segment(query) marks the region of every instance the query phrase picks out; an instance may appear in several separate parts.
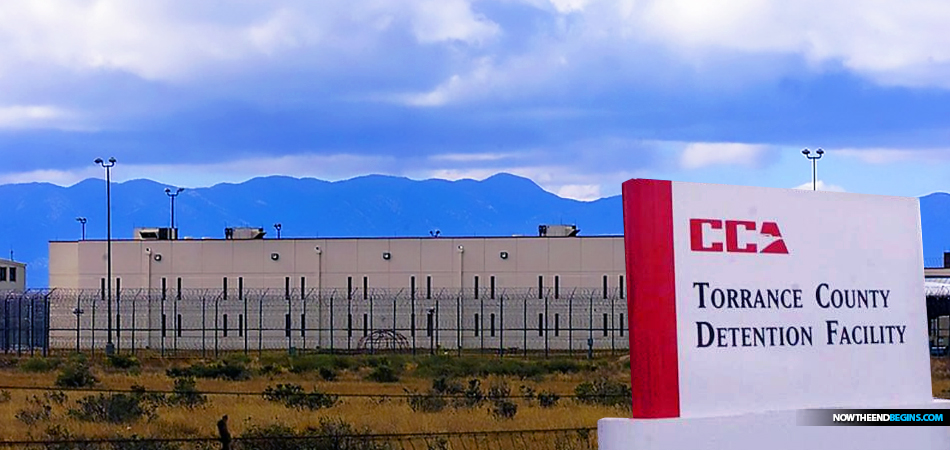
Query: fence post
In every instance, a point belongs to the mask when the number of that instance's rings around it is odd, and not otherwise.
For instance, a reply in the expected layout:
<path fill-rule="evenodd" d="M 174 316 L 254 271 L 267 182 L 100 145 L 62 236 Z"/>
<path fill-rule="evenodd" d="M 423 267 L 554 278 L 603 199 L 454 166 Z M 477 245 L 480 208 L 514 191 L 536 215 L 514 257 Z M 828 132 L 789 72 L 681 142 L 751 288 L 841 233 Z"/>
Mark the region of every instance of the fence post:
<path fill-rule="evenodd" d="M 258 342 L 258 347 L 259 359 L 262 355 L 263 345 L 263 330 L 264 332 L 263 323 L 263 306 L 264 300 L 266 296 L 267 291 L 265 289 L 260 296 L 259 305 L 259 311 Z"/>
<path fill-rule="evenodd" d="M 219 302 L 220 296 L 216 295 L 214 299 L 214 354 L 215 358 L 218 358 L 219 352 L 218 340 L 219 330 L 219 322 L 218 324 L 219 316 Z"/>
<path fill-rule="evenodd" d="M 573 298 L 575 294 L 576 290 L 572 290 L 572 291 L 568 298 L 568 330 L 569 352 L 569 356 L 573 356 Z"/>
<path fill-rule="evenodd" d="M 206 296 L 204 292 L 202 292 L 201 297 L 202 312 L 201 315 L 201 336 L 202 358 L 206 357 Z"/>
<path fill-rule="evenodd" d="M 48 358 L 49 353 L 51 334 L 51 327 L 50 325 L 51 321 L 50 300 L 49 298 L 52 292 L 52 291 L 44 296 L 45 318 L 45 331 L 46 331 L 43 350 L 43 356 Z"/>
<path fill-rule="evenodd" d="M 528 300 L 531 296 L 530 289 L 523 299 L 523 357 L 527 358 L 527 336 L 528 332 L 527 309 L 528 311 L 527 304 Z"/>
<path fill-rule="evenodd" d="M 592 291 L 589 298 L 590 299 L 589 310 L 589 336 L 587 344 L 588 344 L 588 359 L 593 359 L 593 341 L 594 343 L 593 334 L 593 302 L 594 294 Z"/>
<path fill-rule="evenodd" d="M 549 358 L 549 321 L 548 317 L 549 309 L 549 300 L 548 296 L 544 296 L 544 330 L 545 352 L 545 358 Z"/>
<path fill-rule="evenodd" d="M 334 341 L 335 330 L 334 325 L 334 303 L 335 291 L 331 291 L 330 295 L 329 304 L 329 345 L 331 354 L 334 353 L 335 348 Z"/>
<path fill-rule="evenodd" d="M 480 305 L 479 320 L 477 324 L 478 328 L 478 334 L 480 338 L 480 353 L 485 353 L 484 340 L 484 325 L 483 327 L 484 319 L 484 299 L 482 295 L 480 295 Z"/>
<path fill-rule="evenodd" d="M 132 299 L 132 307 L 131 330 L 131 352 L 134 356 L 136 349 L 136 301 L 139 295 L 135 294 Z"/>
<path fill-rule="evenodd" d="M 243 329 L 241 331 L 243 335 L 244 339 L 244 354 L 248 355 L 248 322 L 249 318 L 248 314 L 248 310 L 247 297 L 244 293 L 243 286 L 239 286 L 239 296 L 241 297 L 243 304 L 243 322 L 241 325 Z"/>
<path fill-rule="evenodd" d="M 29 301 L 29 336 L 30 356 L 33 357 L 35 356 L 35 336 L 34 332 L 35 326 L 35 306 L 36 300 L 32 298 Z"/>
<path fill-rule="evenodd" d="M 17 357 L 21 356 L 22 340 L 22 296 L 18 296 L 17 299 L 17 337 L 16 341 L 17 353 Z"/>
<path fill-rule="evenodd" d="M 77 293 L 76 310 L 75 309 L 76 322 L 76 354 L 80 353 L 81 327 L 81 317 L 82 311 L 81 306 L 82 290 Z"/>
<path fill-rule="evenodd" d="M 615 354 L 615 335 L 616 331 L 615 318 L 615 304 L 616 296 L 612 295 L 610 300 L 611 316 L 610 322 L 611 328 L 610 339 L 611 337 L 611 355 Z"/>
<path fill-rule="evenodd" d="M 503 289 L 499 298 L 499 354 L 502 358 L 505 352 L 504 341 L 505 330 L 504 309 L 505 290 Z"/>
<path fill-rule="evenodd" d="M 462 316 L 461 300 L 463 294 L 460 287 L 460 291 L 456 303 L 457 309 L 456 314 L 457 312 L 457 355 L 461 357 L 462 345 L 462 327 L 463 327 L 461 314 Z"/>

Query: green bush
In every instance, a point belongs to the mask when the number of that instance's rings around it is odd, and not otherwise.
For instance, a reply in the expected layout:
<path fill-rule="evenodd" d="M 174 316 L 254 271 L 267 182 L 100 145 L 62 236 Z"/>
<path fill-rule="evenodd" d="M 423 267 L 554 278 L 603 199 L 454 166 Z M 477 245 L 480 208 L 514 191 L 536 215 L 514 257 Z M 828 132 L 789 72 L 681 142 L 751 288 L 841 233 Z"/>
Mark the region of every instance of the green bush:
<path fill-rule="evenodd" d="M 575 388 L 575 393 L 577 401 L 581 403 L 593 405 L 614 406 L 627 408 L 631 408 L 632 404 L 632 395 L 630 386 L 625 383 L 616 381 L 603 377 L 596 380 L 582 383 Z"/>
<path fill-rule="evenodd" d="M 302 355 L 291 357 L 289 363 L 290 371 L 294 373 L 305 373 L 319 371 L 325 369 L 334 371 L 353 369 L 356 365 L 353 360 L 354 359 L 335 355 Z"/>
<path fill-rule="evenodd" d="M 49 421 L 52 416 L 52 406 L 49 397 L 41 398 L 35 394 L 27 400 L 27 408 L 22 409 L 17 412 L 14 417 L 21 422 L 29 426 L 42 422 Z"/>
<path fill-rule="evenodd" d="M 79 420 L 90 422 L 110 423 L 115 424 L 135 422 L 142 417 L 152 415 L 155 407 L 146 403 L 140 395 L 123 393 L 107 395 L 101 394 L 85 397 L 77 402 L 77 408 L 69 409 L 69 415 Z"/>
<path fill-rule="evenodd" d="M 536 379 L 548 374 L 561 373 L 568 374 L 594 370 L 595 366 L 590 362 L 565 359 L 556 359 L 540 361 L 527 361 L 518 359 L 502 358 L 468 357 L 457 357 L 438 355 L 421 359 L 416 370 L 417 375 L 435 378 L 441 377 L 456 378 L 497 376 L 512 376 L 524 379 Z"/>
<path fill-rule="evenodd" d="M 265 426 L 252 426 L 241 435 L 243 448 L 260 450 L 388 450 L 389 446 L 383 442 L 374 440 L 367 429 L 358 429 L 349 424 L 338 419 L 321 418 L 319 426 L 299 431 L 284 425 L 276 424 Z M 289 437 L 297 437 L 302 439 L 274 439 L 278 437 Z"/>
<path fill-rule="evenodd" d="M 200 392 L 197 388 L 195 379 L 190 377 L 185 378 L 176 378 L 174 384 L 173 392 L 168 399 L 168 404 L 182 406 L 188 408 L 194 408 L 202 405 L 207 402 L 207 397 Z"/>
<path fill-rule="evenodd" d="M 93 386 L 99 381 L 92 373 L 90 368 L 87 364 L 84 359 L 75 359 L 68 362 L 61 370 L 55 382 L 55 386 L 70 388 L 77 388 Z"/>
<path fill-rule="evenodd" d="M 558 394 L 548 391 L 541 391 L 537 396 L 538 404 L 543 408 L 551 408 L 556 406 L 560 398 Z"/>
<path fill-rule="evenodd" d="M 381 365 L 372 369 L 367 376 L 367 380 L 383 383 L 399 382 L 399 378 L 395 370 L 390 365 Z"/>
<path fill-rule="evenodd" d="M 330 408 L 336 404 L 339 397 L 319 392 L 316 388 L 310 393 L 306 393 L 301 386 L 293 384 L 279 384 L 275 387 L 267 387 L 263 393 L 264 399 L 270 401 L 284 404 L 287 408 L 315 410 L 323 408 Z"/>
<path fill-rule="evenodd" d="M 218 361 L 207 364 L 199 362 L 187 367 L 173 368 L 167 370 L 166 375 L 172 378 L 200 378 L 223 379 L 234 381 L 241 381 L 250 379 L 253 375 L 244 363 L 238 360 L 226 360 L 224 361 Z"/>
<path fill-rule="evenodd" d="M 62 365 L 62 360 L 58 358 L 51 358 L 33 357 L 22 361 L 18 364 L 18 368 L 23 372 L 38 373 L 43 373 L 55 370 Z"/>
<path fill-rule="evenodd" d="M 468 384 L 468 387 L 463 390 L 461 397 L 454 399 L 454 406 L 457 408 L 472 408 L 480 405 L 485 399 L 485 394 L 481 389 L 481 385 L 479 379 L 471 379 Z"/>
<path fill-rule="evenodd" d="M 492 401 L 492 406 L 490 410 L 491 415 L 500 419 L 513 419 L 517 412 L 517 404 L 507 399 L 501 399 Z"/>
<path fill-rule="evenodd" d="M 321 378 L 325 381 L 335 381 L 337 378 L 337 371 L 331 368 L 321 367 L 319 370 L 319 374 Z"/>
<path fill-rule="evenodd" d="M 131 355 L 114 354 L 108 356 L 106 361 L 108 366 L 113 368 L 126 370 L 140 367 L 140 362 L 136 357 Z"/>
<path fill-rule="evenodd" d="M 404 390 L 408 396 L 407 402 L 411 410 L 415 412 L 432 413 L 437 413 L 443 411 L 448 405 L 448 403 L 442 394 L 431 391 L 427 393 L 418 393 L 408 390 Z"/>

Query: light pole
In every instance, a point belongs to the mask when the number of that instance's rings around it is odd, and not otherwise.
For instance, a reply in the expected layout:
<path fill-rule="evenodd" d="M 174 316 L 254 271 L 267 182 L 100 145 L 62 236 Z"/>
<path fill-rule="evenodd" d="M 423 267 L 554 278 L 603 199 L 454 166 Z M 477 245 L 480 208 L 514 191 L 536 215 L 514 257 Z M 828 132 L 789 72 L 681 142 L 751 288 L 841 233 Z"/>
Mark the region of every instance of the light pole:
<path fill-rule="evenodd" d="M 107 324 L 107 334 L 106 355 L 113 355 L 115 348 L 112 339 L 112 314 L 111 310 L 112 296 L 112 266 L 111 243 L 111 168 L 115 165 L 116 161 L 115 157 L 110 157 L 107 163 L 98 157 L 94 162 L 102 167 L 106 169 L 107 193 L 107 315 L 108 319 Z"/>
<path fill-rule="evenodd" d="M 165 188 L 164 193 L 170 198 L 171 204 L 171 228 L 174 229 L 176 228 L 175 221 L 175 200 L 178 195 L 185 189 L 180 187 L 173 191 L 169 188 Z M 177 240 L 177 232 L 175 232 L 175 237 Z"/>
<path fill-rule="evenodd" d="M 281 233 L 280 235 L 282 226 L 280 223 L 275 223 L 274 226 L 275 230 L 276 228 L 277 235 L 277 239 L 280 239 Z"/>
<path fill-rule="evenodd" d="M 87 218 L 83 217 L 77 217 L 76 220 L 77 221 L 81 224 L 81 240 L 85 240 L 86 233 L 85 232 L 85 227 L 87 220 Z"/>
<path fill-rule="evenodd" d="M 816 152 L 816 156 L 811 156 L 811 152 L 807 149 L 802 150 L 802 154 L 808 159 L 811 160 L 813 168 L 813 190 L 817 191 L 817 161 L 823 156 L 824 152 L 820 147 Z"/>

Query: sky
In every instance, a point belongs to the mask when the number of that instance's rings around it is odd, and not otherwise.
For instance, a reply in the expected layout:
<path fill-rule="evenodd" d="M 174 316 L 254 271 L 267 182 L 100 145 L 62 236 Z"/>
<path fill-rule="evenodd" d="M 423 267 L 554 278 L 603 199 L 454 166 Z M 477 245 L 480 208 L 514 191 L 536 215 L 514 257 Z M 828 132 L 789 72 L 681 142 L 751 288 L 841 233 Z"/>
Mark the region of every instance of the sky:
<path fill-rule="evenodd" d="M 950 20 L 950 3 L 943 0 L 801 0 L 793 2 L 775 0 L 414 0 L 228 1 L 176 2 L 156 0 L 0 2 L 0 118 L 0 183 L 49 182 L 66 186 L 104 173 L 92 160 L 115 157 L 114 180 L 146 178 L 177 186 L 196 187 L 277 174 L 335 180 L 375 173 L 413 178 L 482 179 L 500 171 L 526 176 L 553 193 L 583 201 L 619 194 L 622 181 L 636 177 L 790 188 L 811 186 L 812 166 L 800 150 L 826 150 L 817 170 L 821 189 L 915 197 L 950 188 Z"/>

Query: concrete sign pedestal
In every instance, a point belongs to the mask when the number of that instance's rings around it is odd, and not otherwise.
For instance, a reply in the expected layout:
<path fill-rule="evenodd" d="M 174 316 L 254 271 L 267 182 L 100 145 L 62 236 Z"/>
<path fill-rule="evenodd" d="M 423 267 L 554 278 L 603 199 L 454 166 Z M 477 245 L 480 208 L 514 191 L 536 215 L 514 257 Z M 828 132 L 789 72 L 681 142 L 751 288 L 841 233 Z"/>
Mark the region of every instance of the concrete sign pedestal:
<path fill-rule="evenodd" d="M 658 419 L 635 419 L 605 418 L 598 422 L 599 450 L 813 450 L 824 449 L 847 450 L 922 450 L 950 448 L 950 428 L 942 426 L 812 426 L 799 425 L 801 411 L 791 410 L 718 417 Z M 950 415 L 950 400 L 934 400 L 933 404 L 900 406 L 893 409 L 941 409 Z"/>

